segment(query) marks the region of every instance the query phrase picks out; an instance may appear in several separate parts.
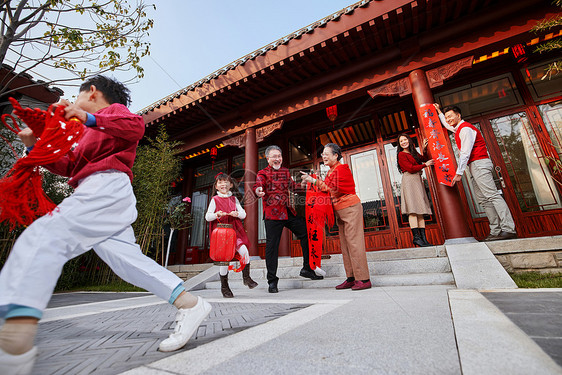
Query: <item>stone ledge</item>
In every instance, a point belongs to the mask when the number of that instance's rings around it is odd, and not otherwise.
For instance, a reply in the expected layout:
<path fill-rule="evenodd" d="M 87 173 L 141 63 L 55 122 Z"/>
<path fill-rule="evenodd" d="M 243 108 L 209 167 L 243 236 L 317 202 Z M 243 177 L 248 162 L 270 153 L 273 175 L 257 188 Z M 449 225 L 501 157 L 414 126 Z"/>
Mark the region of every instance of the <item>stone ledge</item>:
<path fill-rule="evenodd" d="M 550 236 L 548 237 L 541 237 L 527 238 L 512 240 L 485 242 L 485 243 L 492 252 L 494 254 L 502 254 L 525 253 L 535 252 L 554 251 L 562 251 L 562 236 Z"/>

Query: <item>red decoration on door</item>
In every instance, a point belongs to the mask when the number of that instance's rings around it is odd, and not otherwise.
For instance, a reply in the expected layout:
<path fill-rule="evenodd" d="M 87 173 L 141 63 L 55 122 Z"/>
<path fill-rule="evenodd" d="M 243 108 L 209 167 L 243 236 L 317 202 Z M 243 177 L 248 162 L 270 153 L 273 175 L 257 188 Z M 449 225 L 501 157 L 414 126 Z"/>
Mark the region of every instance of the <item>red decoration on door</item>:
<path fill-rule="evenodd" d="M 455 158 L 451 155 L 447 146 L 448 138 L 442 127 L 438 114 L 433 104 L 421 104 L 422 124 L 426 136 L 428 140 L 428 146 L 431 157 L 434 161 L 434 167 L 438 182 L 451 187 L 453 177 L 456 172 L 456 163 Z"/>
<path fill-rule="evenodd" d="M 309 249 L 309 263 L 312 270 L 325 277 L 325 272 L 320 268 L 324 234 L 324 227 L 327 222 L 329 227 L 334 226 L 334 214 L 331 199 L 329 194 L 322 191 L 308 182 L 307 187 L 305 212 Z M 313 173 L 312 178 L 318 178 Z"/>

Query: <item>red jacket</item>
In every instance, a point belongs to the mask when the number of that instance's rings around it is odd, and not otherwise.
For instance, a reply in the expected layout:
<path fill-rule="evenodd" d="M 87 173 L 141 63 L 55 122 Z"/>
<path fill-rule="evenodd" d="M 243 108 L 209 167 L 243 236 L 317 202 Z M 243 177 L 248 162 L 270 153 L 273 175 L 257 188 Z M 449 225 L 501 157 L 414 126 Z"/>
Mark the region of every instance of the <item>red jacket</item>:
<path fill-rule="evenodd" d="M 294 216 L 297 212 L 290 206 L 289 197 L 289 190 L 297 191 L 297 185 L 291 177 L 288 169 L 283 167 L 277 170 L 268 165 L 267 167 L 259 171 L 256 178 L 256 182 L 252 189 L 255 193 L 256 188 L 262 187 L 266 195 L 262 198 L 264 217 L 267 220 L 287 220 L 288 216 L 287 209 L 289 209 Z"/>
<path fill-rule="evenodd" d="M 50 172 L 66 177 L 70 177 L 68 182 L 72 187 L 77 187 L 80 180 L 95 172 L 113 169 L 127 173 L 132 182 L 133 177 L 132 168 L 136 154 L 137 145 L 144 133 L 145 127 L 141 116 L 131 113 L 126 106 L 119 104 L 113 104 L 94 113 L 96 120 L 96 125 L 92 127 L 86 127 L 84 134 L 73 151 L 57 162 L 45 166 Z"/>

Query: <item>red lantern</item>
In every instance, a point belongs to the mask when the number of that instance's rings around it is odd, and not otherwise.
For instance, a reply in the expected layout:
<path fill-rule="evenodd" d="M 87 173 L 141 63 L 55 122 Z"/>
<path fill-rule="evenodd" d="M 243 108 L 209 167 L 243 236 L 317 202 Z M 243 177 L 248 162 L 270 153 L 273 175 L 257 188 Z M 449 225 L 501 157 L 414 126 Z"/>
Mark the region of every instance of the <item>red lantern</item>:
<path fill-rule="evenodd" d="M 522 63 L 527 61 L 526 49 L 524 44 L 519 44 L 512 46 L 511 49 L 513 55 L 517 62 L 518 63 Z"/>
<path fill-rule="evenodd" d="M 210 241 L 210 256 L 216 265 L 227 266 L 232 259 L 234 258 L 236 245 L 236 233 L 231 224 L 217 224 L 217 227 L 212 231 Z"/>
<path fill-rule="evenodd" d="M 332 105 L 334 106 L 327 107 L 326 110 L 327 116 L 330 121 L 334 122 L 336 119 L 338 114 L 337 113 L 337 105 Z"/>
<path fill-rule="evenodd" d="M 214 161 L 215 161 L 217 157 L 218 151 L 216 147 L 212 147 L 210 151 L 210 154 L 212 162 L 212 170 L 214 167 Z"/>

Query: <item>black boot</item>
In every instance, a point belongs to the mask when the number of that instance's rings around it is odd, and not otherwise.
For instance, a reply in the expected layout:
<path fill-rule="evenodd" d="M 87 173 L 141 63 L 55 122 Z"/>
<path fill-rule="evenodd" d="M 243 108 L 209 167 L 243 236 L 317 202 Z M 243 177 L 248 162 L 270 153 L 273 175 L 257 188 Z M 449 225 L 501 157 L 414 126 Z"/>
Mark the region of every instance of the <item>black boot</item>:
<path fill-rule="evenodd" d="M 250 276 L 250 264 L 248 264 L 243 268 L 242 272 L 243 278 L 243 284 L 247 286 L 251 289 L 256 288 L 254 287 L 258 286 L 258 283 L 253 280 Z"/>
<path fill-rule="evenodd" d="M 427 247 L 431 246 L 435 246 L 427 241 L 425 228 L 418 228 L 421 238 L 425 245 L 423 245 Z"/>
<path fill-rule="evenodd" d="M 421 247 L 425 247 L 425 244 L 422 239 L 420 233 L 419 228 L 411 228 L 411 229 L 413 236 L 413 244 L 416 246 Z"/>
<path fill-rule="evenodd" d="M 233 298 L 234 296 L 230 288 L 229 289 L 228 278 L 228 274 L 224 275 L 220 275 L 221 287 L 221 292 L 224 298 Z"/>

